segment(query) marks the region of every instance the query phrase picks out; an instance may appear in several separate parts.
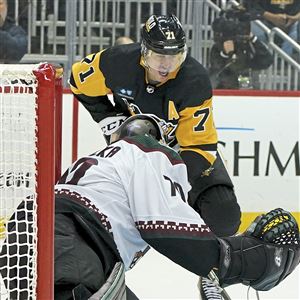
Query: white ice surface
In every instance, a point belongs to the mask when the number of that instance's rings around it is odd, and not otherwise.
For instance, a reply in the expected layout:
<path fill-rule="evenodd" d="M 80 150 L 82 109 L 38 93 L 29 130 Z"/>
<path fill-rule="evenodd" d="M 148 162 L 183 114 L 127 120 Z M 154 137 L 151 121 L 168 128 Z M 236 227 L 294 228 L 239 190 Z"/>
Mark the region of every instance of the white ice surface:
<path fill-rule="evenodd" d="M 144 300 L 147 299 L 190 299 L 198 300 L 199 299 L 197 287 L 197 276 L 190 272 L 175 264 L 154 250 L 150 250 L 137 264 L 134 268 L 126 273 L 126 280 L 127 284 L 135 293 L 139 298 Z M 259 292 L 260 300 L 269 299 L 279 300 L 300 299 L 300 270 L 299 265 L 295 272 L 285 279 L 281 284 L 270 291 L 266 292 Z M 238 300 L 247 299 L 247 293 L 248 287 L 239 284 L 231 286 L 225 289 L 233 300 Z M 250 289 L 248 299 L 257 299 L 254 290 Z"/>

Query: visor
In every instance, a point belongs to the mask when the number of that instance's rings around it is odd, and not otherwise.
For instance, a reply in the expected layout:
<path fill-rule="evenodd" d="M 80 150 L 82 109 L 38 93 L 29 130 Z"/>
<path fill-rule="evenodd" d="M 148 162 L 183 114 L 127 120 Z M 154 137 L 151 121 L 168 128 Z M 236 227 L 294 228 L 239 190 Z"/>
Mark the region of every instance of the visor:
<path fill-rule="evenodd" d="M 187 52 L 186 48 L 185 47 L 182 51 L 175 54 L 170 55 L 168 54 L 162 54 L 149 49 L 147 49 L 144 53 L 144 60 L 147 66 L 157 71 L 164 73 L 169 73 L 174 71 L 179 68 L 186 58 Z"/>

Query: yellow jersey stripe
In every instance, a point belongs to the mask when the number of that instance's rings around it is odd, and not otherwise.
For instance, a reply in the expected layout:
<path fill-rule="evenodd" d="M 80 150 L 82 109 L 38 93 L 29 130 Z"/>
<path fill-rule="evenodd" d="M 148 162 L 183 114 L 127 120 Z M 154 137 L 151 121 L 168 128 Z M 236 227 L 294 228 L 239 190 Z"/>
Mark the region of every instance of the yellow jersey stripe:
<path fill-rule="evenodd" d="M 176 131 L 176 137 L 181 147 L 186 147 L 199 145 L 212 144 L 216 144 L 218 140 L 217 133 L 214 123 L 213 119 L 212 106 L 212 98 L 204 101 L 201 105 L 192 107 L 188 107 L 183 110 L 179 112 L 180 117 Z"/>
<path fill-rule="evenodd" d="M 214 160 L 215 162 L 216 156 L 217 155 L 215 155 L 210 152 L 200 149 L 193 147 L 189 147 L 187 148 L 180 148 L 180 152 L 188 151 L 192 151 L 197 153 L 204 157 L 210 164 L 213 164 Z"/>

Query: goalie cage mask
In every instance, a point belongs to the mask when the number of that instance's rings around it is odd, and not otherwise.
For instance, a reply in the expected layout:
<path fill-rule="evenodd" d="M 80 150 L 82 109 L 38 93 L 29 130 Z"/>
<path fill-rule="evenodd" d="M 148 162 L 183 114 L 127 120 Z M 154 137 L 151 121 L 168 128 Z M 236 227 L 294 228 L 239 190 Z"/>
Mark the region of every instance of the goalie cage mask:
<path fill-rule="evenodd" d="M 146 135 L 151 136 L 160 142 L 166 144 L 165 134 L 163 130 L 155 118 L 155 117 L 149 114 L 139 114 L 132 116 L 125 120 L 123 124 L 113 133 L 111 135 L 110 139 L 110 143 L 112 143 L 126 137 L 141 135 Z"/>

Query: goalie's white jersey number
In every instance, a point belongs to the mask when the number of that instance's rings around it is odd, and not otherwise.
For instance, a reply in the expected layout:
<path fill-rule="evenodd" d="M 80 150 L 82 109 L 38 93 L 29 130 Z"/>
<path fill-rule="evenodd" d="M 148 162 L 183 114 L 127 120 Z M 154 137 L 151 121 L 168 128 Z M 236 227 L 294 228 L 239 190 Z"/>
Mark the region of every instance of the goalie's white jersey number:
<path fill-rule="evenodd" d="M 91 156 L 87 157 L 83 157 L 76 161 L 65 173 L 61 178 L 59 181 L 60 184 L 68 184 L 77 185 L 80 179 L 86 174 L 87 170 L 91 168 L 92 166 L 96 166 L 99 164 L 99 160 L 94 157 Z M 109 146 L 103 150 L 97 152 L 93 154 L 93 156 L 105 158 L 106 157 L 111 157 L 121 150 L 122 149 L 118 146 L 112 147 L 114 146 Z"/>

